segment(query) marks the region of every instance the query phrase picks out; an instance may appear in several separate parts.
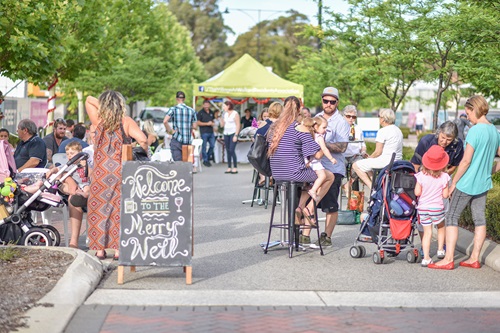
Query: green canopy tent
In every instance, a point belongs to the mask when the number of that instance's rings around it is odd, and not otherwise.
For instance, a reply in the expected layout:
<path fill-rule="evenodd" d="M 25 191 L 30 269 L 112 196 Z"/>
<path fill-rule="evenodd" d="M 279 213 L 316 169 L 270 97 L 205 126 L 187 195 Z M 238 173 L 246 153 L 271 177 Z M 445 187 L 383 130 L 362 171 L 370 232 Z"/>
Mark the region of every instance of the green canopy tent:
<path fill-rule="evenodd" d="M 273 73 L 248 54 L 245 54 L 228 68 L 204 82 L 198 84 L 194 84 L 193 95 L 193 106 L 197 97 L 210 98 L 218 97 L 237 98 L 254 98 L 257 103 L 261 104 L 264 102 L 256 100 L 259 98 L 263 99 L 278 98 L 285 98 L 292 95 L 302 100 L 303 98 L 303 86 L 284 79 Z"/>

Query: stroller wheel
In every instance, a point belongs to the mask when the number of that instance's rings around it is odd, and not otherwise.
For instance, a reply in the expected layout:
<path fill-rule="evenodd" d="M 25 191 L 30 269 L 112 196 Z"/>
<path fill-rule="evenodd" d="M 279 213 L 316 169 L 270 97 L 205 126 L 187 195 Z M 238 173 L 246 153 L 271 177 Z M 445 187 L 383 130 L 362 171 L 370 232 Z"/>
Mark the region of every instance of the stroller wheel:
<path fill-rule="evenodd" d="M 376 252 L 374 252 L 372 258 L 374 263 L 377 264 L 383 264 L 383 262 L 384 258 L 382 257 L 378 251 Z"/>
<path fill-rule="evenodd" d="M 42 229 L 37 227 L 33 227 L 24 234 L 19 243 L 19 245 L 30 246 L 52 246 L 52 240 L 48 233 Z"/>
<path fill-rule="evenodd" d="M 359 256 L 360 258 L 365 257 L 366 253 L 366 250 L 364 246 L 359 246 L 359 248 L 361 252 L 360 256 Z"/>
<path fill-rule="evenodd" d="M 361 253 L 361 251 L 360 251 L 358 246 L 352 246 L 350 249 L 350 254 L 352 258 L 359 258 Z"/>
<path fill-rule="evenodd" d="M 55 246 L 59 246 L 61 241 L 61 237 L 60 234 L 56 228 L 51 225 L 40 225 L 40 226 L 43 230 L 47 232 L 52 241 L 52 245 Z"/>

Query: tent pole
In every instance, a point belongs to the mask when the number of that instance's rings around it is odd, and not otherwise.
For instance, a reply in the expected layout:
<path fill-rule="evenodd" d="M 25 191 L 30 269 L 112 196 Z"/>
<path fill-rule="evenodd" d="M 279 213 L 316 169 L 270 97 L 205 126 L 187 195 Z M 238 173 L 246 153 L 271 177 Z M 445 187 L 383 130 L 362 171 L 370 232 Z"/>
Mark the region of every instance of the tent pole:
<path fill-rule="evenodd" d="M 196 96 L 193 96 L 193 105 L 192 103 L 193 107 L 193 111 L 195 109 L 196 101 Z"/>

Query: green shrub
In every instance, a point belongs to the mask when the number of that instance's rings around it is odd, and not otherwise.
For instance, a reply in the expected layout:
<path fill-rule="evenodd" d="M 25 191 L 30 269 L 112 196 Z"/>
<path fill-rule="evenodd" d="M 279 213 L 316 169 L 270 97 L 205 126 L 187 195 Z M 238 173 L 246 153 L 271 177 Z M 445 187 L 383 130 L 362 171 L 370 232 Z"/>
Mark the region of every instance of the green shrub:
<path fill-rule="evenodd" d="M 418 140 L 419 142 L 420 140 L 423 136 L 424 136 L 428 134 L 431 134 L 435 132 L 428 130 L 426 131 L 425 131 L 419 134 L 417 138 Z"/>
<path fill-rule="evenodd" d="M 403 160 L 405 160 L 409 161 L 413 156 L 414 152 L 414 148 L 404 146 L 403 149 Z M 367 152 L 369 155 L 373 153 L 375 149 L 376 145 L 376 143 L 375 142 L 367 141 L 365 143 L 367 148 Z"/>
<path fill-rule="evenodd" d="M 406 127 L 400 127 L 400 129 L 403 135 L 403 138 L 407 139 L 410 133 L 410 128 Z"/>
<path fill-rule="evenodd" d="M 500 214 L 500 185 L 494 184 L 493 188 L 488 192 L 487 197 L 485 216 L 486 218 L 487 236 L 496 242 L 500 242 L 500 220 L 497 218 Z M 470 208 L 469 204 L 462 214 L 459 221 L 459 225 L 469 230 L 474 231 L 474 225 L 471 214 Z"/>

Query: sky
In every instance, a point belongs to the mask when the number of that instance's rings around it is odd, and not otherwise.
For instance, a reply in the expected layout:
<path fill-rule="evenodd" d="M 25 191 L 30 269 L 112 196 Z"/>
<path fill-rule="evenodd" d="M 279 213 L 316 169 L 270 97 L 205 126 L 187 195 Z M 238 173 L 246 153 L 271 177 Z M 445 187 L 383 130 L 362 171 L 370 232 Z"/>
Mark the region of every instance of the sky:
<path fill-rule="evenodd" d="M 286 11 L 293 9 L 308 16 L 311 23 L 317 25 L 318 6 L 316 1 L 310 0 L 254 0 L 250 1 L 246 0 L 219 0 L 219 8 L 223 13 L 227 7 L 230 14 L 223 14 L 225 24 L 232 28 L 236 35 L 229 34 L 227 42 L 231 46 L 235 41 L 238 35 L 247 32 L 250 28 L 258 23 L 260 9 L 260 21 L 277 19 L 281 15 L 285 15 Z M 344 14 L 347 14 L 348 6 L 346 0 L 323 0 L 323 7 L 328 7 Z"/>

